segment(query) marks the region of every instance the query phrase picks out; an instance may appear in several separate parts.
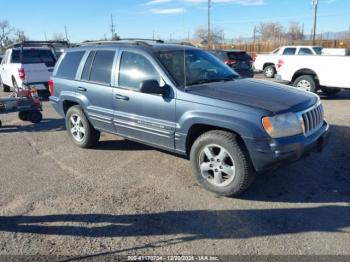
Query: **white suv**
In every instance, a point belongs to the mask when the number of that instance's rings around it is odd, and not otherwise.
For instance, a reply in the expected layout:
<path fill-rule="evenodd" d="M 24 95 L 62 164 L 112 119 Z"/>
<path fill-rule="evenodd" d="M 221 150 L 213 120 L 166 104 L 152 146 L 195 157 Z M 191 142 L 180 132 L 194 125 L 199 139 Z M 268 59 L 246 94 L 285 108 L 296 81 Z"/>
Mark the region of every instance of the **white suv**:
<path fill-rule="evenodd" d="M 30 42 L 25 42 L 13 46 L 5 52 L 0 68 L 0 87 L 2 87 L 3 91 L 8 92 L 18 87 L 29 86 L 35 86 L 39 92 L 46 96 L 48 93 L 48 81 L 51 75 L 57 59 L 53 48 L 46 45 L 39 46 L 35 44 L 30 44 Z"/>

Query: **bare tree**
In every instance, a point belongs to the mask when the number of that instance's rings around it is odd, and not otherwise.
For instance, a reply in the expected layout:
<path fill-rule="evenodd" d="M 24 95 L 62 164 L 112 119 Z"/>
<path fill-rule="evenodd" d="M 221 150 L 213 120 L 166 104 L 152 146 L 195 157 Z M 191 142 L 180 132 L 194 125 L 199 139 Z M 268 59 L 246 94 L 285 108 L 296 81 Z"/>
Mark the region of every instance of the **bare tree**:
<path fill-rule="evenodd" d="M 213 44 L 218 44 L 222 42 L 223 41 L 224 31 L 223 29 L 216 27 L 214 28 L 212 28 L 211 31 L 210 36 L 212 45 Z M 198 27 L 195 32 L 195 37 L 199 39 L 200 39 L 202 44 L 208 44 L 208 31 L 206 27 L 201 27 L 203 26 L 199 27 Z"/>
<path fill-rule="evenodd" d="M 4 21 L 0 21 L 0 48 L 2 49 L 6 46 L 9 39 L 9 37 L 13 30 L 10 26 L 8 22 L 5 19 Z"/>
<path fill-rule="evenodd" d="M 266 41 L 275 41 L 281 38 L 281 35 L 282 37 L 284 33 L 284 29 L 282 25 L 278 22 L 271 22 L 269 23 L 261 23 L 258 28 L 257 31 L 260 35 L 261 40 Z"/>
<path fill-rule="evenodd" d="M 298 22 L 291 22 L 289 26 L 288 30 L 286 34 L 287 39 L 290 40 L 294 41 L 297 40 L 302 40 L 304 39 L 304 35 L 302 31 L 303 31 L 302 28 Z"/>
<path fill-rule="evenodd" d="M 23 30 L 17 30 L 15 33 L 15 42 L 20 42 L 25 41 L 30 39 L 25 35 L 25 34 Z"/>
<path fill-rule="evenodd" d="M 54 33 L 52 37 L 52 40 L 55 41 L 66 41 L 66 40 L 65 36 L 61 33 Z"/>

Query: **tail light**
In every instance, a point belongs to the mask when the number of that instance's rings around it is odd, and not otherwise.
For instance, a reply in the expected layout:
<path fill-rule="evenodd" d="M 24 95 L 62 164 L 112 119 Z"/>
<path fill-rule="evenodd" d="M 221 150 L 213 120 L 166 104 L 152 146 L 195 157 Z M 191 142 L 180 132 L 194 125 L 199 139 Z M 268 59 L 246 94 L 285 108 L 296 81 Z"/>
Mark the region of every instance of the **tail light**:
<path fill-rule="evenodd" d="M 25 70 L 23 68 L 21 68 L 19 69 L 18 70 L 19 77 L 22 81 L 25 80 Z"/>
<path fill-rule="evenodd" d="M 51 95 L 51 97 L 54 93 L 54 82 L 51 78 L 48 82 L 48 88 Z"/>
<path fill-rule="evenodd" d="M 231 66 L 237 63 L 237 61 L 233 59 L 228 59 L 229 60 L 225 60 L 224 64 L 225 62 L 226 65 Z"/>
<path fill-rule="evenodd" d="M 284 60 L 280 59 L 279 59 L 277 64 L 277 68 L 281 68 L 284 64 Z"/>

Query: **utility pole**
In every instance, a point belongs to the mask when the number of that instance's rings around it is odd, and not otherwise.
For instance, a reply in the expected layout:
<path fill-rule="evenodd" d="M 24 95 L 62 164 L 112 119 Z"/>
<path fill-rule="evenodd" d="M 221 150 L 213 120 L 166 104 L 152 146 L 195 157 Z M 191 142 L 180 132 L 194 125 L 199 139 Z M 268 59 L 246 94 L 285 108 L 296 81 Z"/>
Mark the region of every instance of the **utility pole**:
<path fill-rule="evenodd" d="M 66 25 L 64 29 L 65 29 L 65 37 L 67 42 L 69 42 L 68 34 L 67 27 Z"/>
<path fill-rule="evenodd" d="M 111 33 L 111 38 L 113 41 L 115 34 L 115 29 L 114 18 L 112 14 L 111 16 L 111 23 L 110 27 Z"/>
<path fill-rule="evenodd" d="M 313 45 L 315 45 L 316 37 L 317 22 L 317 18 L 318 4 L 318 0 L 312 0 L 312 4 L 314 8 L 314 20 L 313 35 Z"/>
<path fill-rule="evenodd" d="M 253 37 L 253 41 L 255 44 L 256 40 L 256 36 L 257 30 L 256 26 L 254 26 Z"/>
<path fill-rule="evenodd" d="M 153 33 L 152 38 L 154 42 L 155 39 L 155 30 L 153 30 Z"/>
<path fill-rule="evenodd" d="M 208 44 L 208 48 L 211 49 L 211 9 L 212 5 L 211 0 L 208 0 L 208 33 L 207 31 L 208 35 L 208 40 L 207 38 Z"/>

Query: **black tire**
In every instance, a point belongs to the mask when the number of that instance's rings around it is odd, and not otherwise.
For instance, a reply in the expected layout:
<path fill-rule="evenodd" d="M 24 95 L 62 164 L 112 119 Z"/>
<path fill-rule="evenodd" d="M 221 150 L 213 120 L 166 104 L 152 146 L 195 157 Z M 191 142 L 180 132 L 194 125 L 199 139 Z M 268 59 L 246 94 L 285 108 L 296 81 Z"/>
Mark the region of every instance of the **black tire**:
<path fill-rule="evenodd" d="M 3 83 L 0 75 L 0 87 L 3 91 L 4 92 L 10 92 L 10 87 L 4 84 Z"/>
<path fill-rule="evenodd" d="M 18 118 L 23 121 L 28 121 L 28 119 L 29 111 L 22 111 L 18 113 Z"/>
<path fill-rule="evenodd" d="M 330 96 L 334 96 L 342 90 L 338 88 L 334 88 L 322 87 L 321 89 L 324 95 L 332 97 Z"/>
<path fill-rule="evenodd" d="M 267 78 L 274 78 L 276 74 L 276 69 L 274 65 L 268 65 L 270 66 L 266 66 L 264 69 L 264 76 Z"/>
<path fill-rule="evenodd" d="M 31 110 L 30 112 L 29 110 L 27 117 L 28 121 L 32 122 L 32 123 L 36 124 L 41 122 L 43 117 L 41 112 L 37 110 Z"/>
<path fill-rule="evenodd" d="M 208 190 L 222 196 L 231 196 L 229 197 L 237 196 L 244 192 L 254 180 L 255 173 L 251 163 L 250 158 L 243 145 L 240 144 L 236 137 L 233 133 L 217 130 L 210 131 L 200 136 L 194 143 L 191 149 L 190 158 L 193 172 L 200 184 L 204 186 Z M 229 153 L 233 160 L 235 169 L 235 174 L 233 180 L 228 184 L 224 186 L 216 186 L 209 182 L 208 179 L 203 176 L 200 169 L 200 156 L 206 146 L 214 144 L 224 148 Z"/>
<path fill-rule="evenodd" d="M 299 77 L 294 81 L 293 86 L 299 89 L 303 89 L 302 90 L 314 93 L 316 93 L 319 87 L 318 83 L 313 76 L 309 75 L 303 75 Z M 302 87 L 302 83 L 304 83 L 308 86 Z"/>
<path fill-rule="evenodd" d="M 69 135 L 74 144 L 82 148 L 90 148 L 97 144 L 100 138 L 100 132 L 93 127 L 88 120 L 85 115 L 81 107 L 77 105 L 78 106 L 74 106 L 70 107 L 66 115 L 66 128 Z M 81 141 L 77 140 L 71 130 L 74 127 L 70 120 L 72 116 L 79 116 L 81 121 L 82 126 L 85 130 L 85 133 Z"/>

